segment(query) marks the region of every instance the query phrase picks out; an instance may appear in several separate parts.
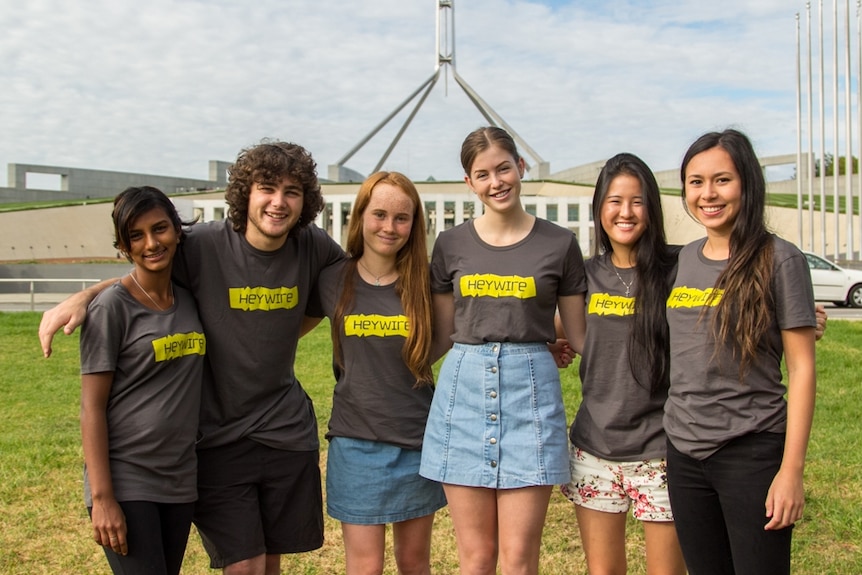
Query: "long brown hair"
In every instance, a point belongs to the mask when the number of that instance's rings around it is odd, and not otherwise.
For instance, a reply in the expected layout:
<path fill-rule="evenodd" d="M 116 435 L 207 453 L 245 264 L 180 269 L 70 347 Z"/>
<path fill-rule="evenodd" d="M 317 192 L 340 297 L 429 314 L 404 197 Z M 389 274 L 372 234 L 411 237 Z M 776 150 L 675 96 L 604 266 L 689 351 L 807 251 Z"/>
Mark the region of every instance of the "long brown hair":
<path fill-rule="evenodd" d="M 409 323 L 409 332 L 402 350 L 402 358 L 416 379 L 416 387 L 432 384 L 432 374 L 429 356 L 432 338 L 431 303 L 425 220 L 422 201 L 415 186 L 408 177 L 398 172 L 377 172 L 366 179 L 362 184 L 355 199 L 348 226 L 347 249 L 350 258 L 345 266 L 341 295 L 335 309 L 332 325 L 336 361 L 342 363 L 338 334 L 345 314 L 352 308 L 357 262 L 364 252 L 363 225 L 363 215 L 370 202 L 374 188 L 379 184 L 389 184 L 402 190 L 413 203 L 413 220 L 410 236 L 396 256 L 396 269 L 399 275 L 395 288 Z"/>
<path fill-rule="evenodd" d="M 728 129 L 722 132 L 711 132 L 703 135 L 691 145 L 682 162 L 681 175 L 683 183 L 682 196 L 684 201 L 686 168 L 694 156 L 718 146 L 729 154 L 740 177 L 741 193 L 741 207 L 732 227 L 728 263 L 717 279 L 714 287 L 724 291 L 711 319 L 717 345 L 730 343 L 734 352 L 740 359 L 740 380 L 756 357 L 758 345 L 772 323 L 774 316 L 774 301 L 772 289 L 774 243 L 765 223 L 766 183 L 759 163 L 749 138 L 737 130 Z"/>
<path fill-rule="evenodd" d="M 643 160 L 631 153 L 620 153 L 608 160 L 598 176 L 592 201 L 596 240 L 596 254 L 613 253 L 613 246 L 607 233 L 600 223 L 603 204 L 611 184 L 619 176 L 626 175 L 637 179 L 641 190 L 646 228 L 634 247 L 636 260 L 635 273 L 637 280 L 634 287 L 634 314 L 629 331 L 628 350 L 630 371 L 637 383 L 654 394 L 666 389 L 669 384 L 670 357 L 669 332 L 666 317 L 666 301 L 670 291 L 668 279 L 676 263 L 676 257 L 668 248 L 665 234 L 660 192 L 657 182 L 651 170 Z"/>

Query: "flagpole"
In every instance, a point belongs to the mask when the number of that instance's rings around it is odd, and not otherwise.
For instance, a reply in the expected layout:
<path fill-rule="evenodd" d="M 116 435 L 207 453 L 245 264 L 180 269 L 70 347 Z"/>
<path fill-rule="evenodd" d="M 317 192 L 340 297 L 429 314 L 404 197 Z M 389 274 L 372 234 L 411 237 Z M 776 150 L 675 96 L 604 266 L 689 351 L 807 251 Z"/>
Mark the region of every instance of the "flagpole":
<path fill-rule="evenodd" d="M 839 188 L 840 160 L 839 130 L 838 67 L 838 0 L 833 0 L 833 108 L 832 112 L 833 118 L 833 143 L 834 147 L 833 162 L 833 200 L 834 232 L 833 259 L 839 259 L 840 239 Z"/>
<path fill-rule="evenodd" d="M 809 0 L 806 4 L 807 46 L 807 100 L 808 152 L 806 162 L 808 201 L 808 212 L 809 234 L 808 251 L 814 251 L 814 210 L 815 210 L 813 193 L 814 173 L 813 115 L 812 55 L 811 36 L 811 4 Z M 862 97 L 862 91 L 859 96 Z M 862 113 L 859 118 L 862 119 Z M 862 177 L 859 182 L 862 183 Z"/>
<path fill-rule="evenodd" d="M 849 0 L 845 0 L 845 72 L 844 76 L 845 98 L 845 127 L 846 149 L 845 176 L 845 207 L 847 235 L 846 240 L 846 256 L 848 260 L 854 260 L 853 220 L 852 216 L 853 210 L 853 190 L 852 186 L 853 172 L 852 139 L 851 77 L 850 44 L 850 13 Z"/>
<path fill-rule="evenodd" d="M 796 177 L 797 197 L 798 245 L 802 250 L 803 242 L 803 206 L 802 183 L 802 131 L 801 127 L 802 121 L 801 98 L 801 54 L 799 13 L 797 12 L 795 16 L 796 24 L 796 99 L 797 140 L 796 159 L 797 172 Z"/>
<path fill-rule="evenodd" d="M 825 180 L 826 176 L 825 155 L 825 78 L 824 51 L 823 12 L 823 0 L 819 0 L 818 22 L 819 28 L 819 93 L 820 163 L 819 176 L 820 182 L 820 233 L 821 239 L 819 252 L 821 256 L 826 256 L 826 204 Z"/>

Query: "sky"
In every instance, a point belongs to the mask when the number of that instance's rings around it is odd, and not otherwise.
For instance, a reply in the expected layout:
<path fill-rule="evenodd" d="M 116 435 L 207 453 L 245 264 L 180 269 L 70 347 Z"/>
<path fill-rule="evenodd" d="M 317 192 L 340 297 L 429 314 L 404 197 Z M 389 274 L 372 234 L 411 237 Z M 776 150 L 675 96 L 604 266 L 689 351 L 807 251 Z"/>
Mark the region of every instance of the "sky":
<path fill-rule="evenodd" d="M 240 150 L 268 137 L 299 143 L 313 153 L 321 177 L 435 72 L 437 0 L 149 0 L 145 3 L 127 0 L 6 0 L 0 15 L 0 185 L 5 184 L 7 163 L 52 165 L 208 179 L 208 160 L 232 161 Z M 624 150 L 639 155 L 656 170 L 677 168 L 687 146 L 705 131 L 734 127 L 747 132 L 761 156 L 796 152 L 796 12 L 805 20 L 804 0 L 652 0 L 456 0 L 454 14 L 455 70 L 554 171 L 604 159 Z M 465 134 L 487 123 L 448 73 L 437 84 L 382 168 L 404 172 L 415 180 L 458 180 L 463 176 L 458 153 Z M 347 167 L 369 174 L 407 118 L 411 103 L 350 159 Z"/>

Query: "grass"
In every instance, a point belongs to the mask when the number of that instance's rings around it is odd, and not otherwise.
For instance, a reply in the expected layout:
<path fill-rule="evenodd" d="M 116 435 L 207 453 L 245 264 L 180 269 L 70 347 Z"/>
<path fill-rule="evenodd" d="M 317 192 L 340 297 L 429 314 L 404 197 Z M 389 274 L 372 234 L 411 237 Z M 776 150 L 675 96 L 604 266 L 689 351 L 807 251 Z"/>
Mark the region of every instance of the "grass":
<path fill-rule="evenodd" d="M 101 549 L 93 543 L 82 499 L 80 432 L 78 427 L 79 389 L 77 335 L 56 337 L 52 359 L 43 360 L 36 335 L 39 313 L 0 313 L 0 504 L 3 512 L 0 533 L 0 573 L 18 575 L 73 573 L 110 574 Z M 792 572 L 806 574 L 858 575 L 862 570 L 862 452 L 858 447 L 862 432 L 862 384 L 858 374 L 862 359 L 862 323 L 831 320 L 826 338 L 818 344 L 818 401 L 806 472 L 807 505 L 804 520 L 795 528 Z M 572 505 L 557 493 L 553 495 L 544 534 L 541 573 L 550 575 L 586 573 Z M 321 433 L 325 428 L 331 405 L 332 378 L 329 360 L 328 328 L 325 323 L 301 341 L 297 359 L 297 375 L 315 402 Z M 321 550 L 283 558 L 281 572 L 326 575 L 344 571 L 339 524 L 326 518 L 326 543 Z M 442 574 L 457 573 L 457 554 L 449 516 L 444 508 L 436 517 L 433 546 L 433 572 Z M 212 573 L 198 536 L 192 531 L 182 573 L 192 575 Z M 631 574 L 644 574 L 642 529 L 630 519 L 628 554 Z M 564 394 L 570 421 L 580 399 L 577 371 L 571 368 L 563 372 Z M 386 573 L 395 573 L 389 549 Z"/>

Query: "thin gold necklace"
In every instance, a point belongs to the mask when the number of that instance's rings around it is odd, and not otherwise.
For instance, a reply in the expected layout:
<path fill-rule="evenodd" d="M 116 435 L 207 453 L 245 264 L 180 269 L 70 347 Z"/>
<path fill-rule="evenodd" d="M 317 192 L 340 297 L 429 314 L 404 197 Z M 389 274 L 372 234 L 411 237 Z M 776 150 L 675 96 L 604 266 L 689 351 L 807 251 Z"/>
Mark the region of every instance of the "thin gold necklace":
<path fill-rule="evenodd" d="M 159 311 L 166 311 L 166 308 L 162 308 L 148 293 L 141 285 L 136 278 L 133 271 L 128 274 L 139 289 L 152 303 Z M 169 296 L 172 306 L 173 300 L 173 295 L 172 282 L 169 286 Z"/>
<path fill-rule="evenodd" d="M 375 286 L 380 286 L 380 280 L 392 274 L 397 272 L 397 270 L 392 270 L 381 275 L 377 276 L 370 270 L 364 264 L 361 259 L 356 260 L 360 266 L 367 272 L 371 275 L 375 277 Z"/>

